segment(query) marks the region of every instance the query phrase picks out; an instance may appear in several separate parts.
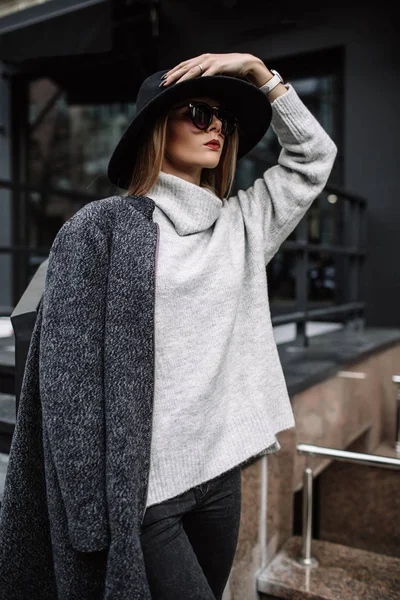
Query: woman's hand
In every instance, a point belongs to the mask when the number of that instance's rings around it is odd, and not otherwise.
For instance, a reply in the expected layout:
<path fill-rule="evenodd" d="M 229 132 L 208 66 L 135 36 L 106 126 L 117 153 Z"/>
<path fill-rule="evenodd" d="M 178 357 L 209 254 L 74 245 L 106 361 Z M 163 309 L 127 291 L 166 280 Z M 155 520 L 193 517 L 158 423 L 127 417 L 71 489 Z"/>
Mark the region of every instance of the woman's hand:
<path fill-rule="evenodd" d="M 209 76 L 219 74 L 241 76 L 249 79 L 251 83 L 259 87 L 265 84 L 273 75 L 267 68 L 261 59 L 247 53 L 236 53 L 218 54 L 206 53 L 182 62 L 167 72 L 164 76 L 164 80 L 161 85 L 165 87 L 171 83 L 177 83 L 192 78 L 196 78 L 200 76 Z M 200 63 L 202 71 L 198 66 Z"/>

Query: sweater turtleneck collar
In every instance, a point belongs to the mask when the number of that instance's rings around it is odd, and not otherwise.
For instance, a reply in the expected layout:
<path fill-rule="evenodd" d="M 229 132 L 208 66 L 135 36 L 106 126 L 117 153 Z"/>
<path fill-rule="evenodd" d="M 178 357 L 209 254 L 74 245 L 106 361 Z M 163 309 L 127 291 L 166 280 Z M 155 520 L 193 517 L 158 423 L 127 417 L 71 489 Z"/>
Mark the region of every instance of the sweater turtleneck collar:
<path fill-rule="evenodd" d="M 219 215 L 222 207 L 222 200 L 215 194 L 209 190 L 187 181 L 177 176 L 161 171 L 157 181 L 149 191 L 147 195 L 154 200 L 157 207 L 162 210 L 173 223 L 178 234 L 182 236 L 202 231 L 208 229 L 215 222 Z"/>

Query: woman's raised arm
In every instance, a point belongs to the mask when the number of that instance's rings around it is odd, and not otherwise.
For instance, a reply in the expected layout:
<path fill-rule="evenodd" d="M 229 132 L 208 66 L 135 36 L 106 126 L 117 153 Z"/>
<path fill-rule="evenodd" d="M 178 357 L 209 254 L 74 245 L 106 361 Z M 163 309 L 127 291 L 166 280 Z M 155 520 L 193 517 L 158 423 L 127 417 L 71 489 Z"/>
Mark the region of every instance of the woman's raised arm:
<path fill-rule="evenodd" d="M 239 190 L 237 196 L 247 228 L 255 228 L 261 223 L 263 232 L 265 263 L 269 262 L 284 241 L 294 229 L 326 184 L 332 169 L 337 153 L 336 145 L 317 120 L 302 102 L 292 85 L 288 82 L 286 92 L 275 99 L 272 103 L 272 118 L 271 125 L 277 136 L 282 149 L 278 159 L 278 165 L 269 168 L 246 190 Z"/>

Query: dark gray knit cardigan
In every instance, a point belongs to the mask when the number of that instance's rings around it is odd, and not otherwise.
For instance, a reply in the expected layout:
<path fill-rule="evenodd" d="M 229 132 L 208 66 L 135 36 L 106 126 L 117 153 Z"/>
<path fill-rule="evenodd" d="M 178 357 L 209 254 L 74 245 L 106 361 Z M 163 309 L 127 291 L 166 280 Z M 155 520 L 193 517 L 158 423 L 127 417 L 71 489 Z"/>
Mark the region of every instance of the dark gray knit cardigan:
<path fill-rule="evenodd" d="M 148 197 L 116 196 L 88 203 L 61 227 L 51 248 L 44 291 L 31 341 L 23 380 L 17 421 L 11 447 L 0 516 L 0 600 L 147 600 L 151 598 L 146 576 L 140 541 L 140 527 L 145 508 L 149 472 L 152 413 L 153 406 L 155 269 L 157 227 L 152 218 L 155 202 Z"/>

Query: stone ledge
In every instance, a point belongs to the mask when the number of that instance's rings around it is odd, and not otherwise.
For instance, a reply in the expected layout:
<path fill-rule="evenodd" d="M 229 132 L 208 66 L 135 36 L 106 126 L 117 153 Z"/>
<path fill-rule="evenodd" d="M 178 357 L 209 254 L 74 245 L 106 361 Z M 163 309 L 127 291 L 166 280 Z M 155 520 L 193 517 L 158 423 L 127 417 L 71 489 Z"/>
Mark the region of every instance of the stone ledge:
<path fill-rule="evenodd" d="M 16 399 L 15 395 L 9 394 L 0 393 L 0 432 L 11 433 L 12 435 L 16 421 Z"/>
<path fill-rule="evenodd" d="M 8 454 L 0 453 L 0 503 L 2 502 L 4 491 L 5 479 L 9 460 L 9 456 Z"/>
<path fill-rule="evenodd" d="M 297 394 L 337 374 L 339 370 L 384 350 L 393 345 L 400 343 L 400 329 L 388 328 L 366 328 L 362 331 L 356 331 L 348 329 L 337 330 L 310 337 L 308 347 L 297 347 L 291 342 L 278 345 L 278 351 L 290 397 Z"/>

